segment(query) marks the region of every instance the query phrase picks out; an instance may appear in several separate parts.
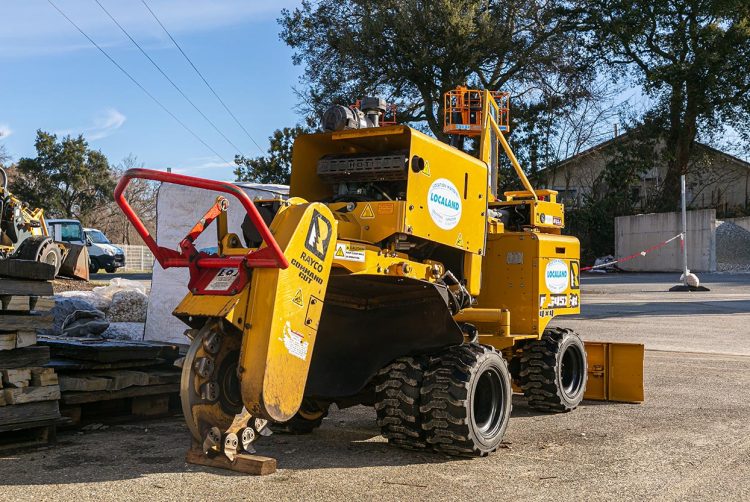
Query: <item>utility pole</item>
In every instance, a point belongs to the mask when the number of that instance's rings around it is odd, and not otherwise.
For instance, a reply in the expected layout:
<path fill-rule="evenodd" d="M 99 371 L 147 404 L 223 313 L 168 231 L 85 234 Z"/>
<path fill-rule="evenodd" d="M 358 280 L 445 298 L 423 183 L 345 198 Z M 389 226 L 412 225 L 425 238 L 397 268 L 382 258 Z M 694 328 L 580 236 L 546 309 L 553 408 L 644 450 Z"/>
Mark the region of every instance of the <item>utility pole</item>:
<path fill-rule="evenodd" d="M 681 221 L 682 227 L 681 234 L 682 256 L 682 267 L 683 271 L 681 279 L 682 284 L 671 287 L 669 291 L 711 291 L 701 284 L 697 276 L 689 271 L 688 267 L 687 246 L 687 218 L 686 195 L 686 179 L 685 175 L 681 175 L 680 181 L 681 187 Z"/>
<path fill-rule="evenodd" d="M 681 175 L 681 207 L 682 215 L 681 213 L 682 225 L 682 247 L 683 269 L 683 284 L 688 287 L 688 273 L 689 275 L 687 256 L 687 227 L 686 204 L 686 179 L 685 175 Z"/>

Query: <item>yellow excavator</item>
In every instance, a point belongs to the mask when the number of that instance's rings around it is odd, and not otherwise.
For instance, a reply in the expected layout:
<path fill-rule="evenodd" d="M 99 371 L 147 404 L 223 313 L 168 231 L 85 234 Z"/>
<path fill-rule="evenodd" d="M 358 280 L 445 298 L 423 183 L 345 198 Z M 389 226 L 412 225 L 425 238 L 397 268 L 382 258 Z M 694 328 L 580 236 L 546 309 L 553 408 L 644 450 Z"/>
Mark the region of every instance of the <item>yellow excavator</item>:
<path fill-rule="evenodd" d="M 8 190 L 8 176 L 5 170 L 0 167 L 0 259 L 15 259 L 35 261 L 48 264 L 54 268 L 54 276 L 61 275 L 84 280 L 89 280 L 88 262 L 89 258 L 86 246 L 54 241 L 48 231 L 44 216 L 44 210 L 40 208 L 32 209 Z"/>
<path fill-rule="evenodd" d="M 581 312 L 579 240 L 562 234 L 565 214 L 554 190 L 533 189 L 505 139 L 510 127 L 507 94 L 461 87 L 445 94 L 445 133 L 478 141 L 478 158 L 409 127 L 380 123 L 388 107 L 381 98 L 365 98 L 356 107 L 332 106 L 323 116 L 323 131 L 295 138 L 289 199 L 253 201 L 236 185 L 145 169 L 127 170 L 116 189 L 115 198 L 163 267 L 189 267 L 188 293 L 173 314 L 187 325 L 191 344 L 183 365 L 181 396 L 185 419 L 194 441 L 206 455 L 233 458 L 241 452 L 253 452 L 253 442 L 273 429 L 307 433 L 320 425 L 332 403 L 341 408 L 361 404 L 374 406 L 381 431 L 391 444 L 412 449 L 432 449 L 449 455 L 483 456 L 498 449 L 509 421 L 513 390 L 524 393 L 531 407 L 548 412 L 570 412 L 586 397 L 635 401 L 642 400 L 642 345 L 615 350 L 606 343 L 586 347 L 576 332 L 549 324 L 555 317 Z M 133 177 L 178 184 L 223 193 L 177 246 L 158 246 L 122 195 Z M 497 182 L 501 151 L 505 153 L 524 189 L 498 195 Z M 241 236 L 227 230 L 228 195 L 238 200 L 246 214 Z M 195 239 L 212 223 L 217 228 L 218 252 L 196 250 Z M 616 360 L 617 376 L 610 374 Z"/>

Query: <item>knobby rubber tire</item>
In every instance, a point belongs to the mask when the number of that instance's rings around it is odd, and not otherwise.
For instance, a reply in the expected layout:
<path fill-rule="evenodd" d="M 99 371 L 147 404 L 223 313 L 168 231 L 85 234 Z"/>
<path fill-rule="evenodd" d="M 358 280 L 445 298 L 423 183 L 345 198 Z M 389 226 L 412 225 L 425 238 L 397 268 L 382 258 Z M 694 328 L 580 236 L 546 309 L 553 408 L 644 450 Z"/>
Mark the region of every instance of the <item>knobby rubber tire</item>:
<path fill-rule="evenodd" d="M 518 383 L 527 399 L 529 406 L 537 410 L 556 413 L 568 412 L 576 408 L 582 400 L 585 392 L 587 373 L 587 361 L 585 347 L 579 336 L 572 330 L 564 328 L 547 328 L 540 340 L 526 341 L 520 359 L 520 370 L 518 376 Z M 571 376 L 575 379 L 572 385 L 565 385 L 563 361 L 567 351 L 573 351 L 567 356 L 578 358 L 576 375 Z M 573 387 L 567 391 L 565 387 Z"/>
<path fill-rule="evenodd" d="M 381 430 L 381 434 L 393 445 L 408 449 L 423 449 L 428 446 L 425 438 L 420 411 L 421 397 L 421 388 L 427 363 L 426 357 L 401 357 L 379 371 L 376 377 L 375 387 L 376 397 L 374 406 L 377 414 L 377 422 Z"/>
<path fill-rule="evenodd" d="M 44 236 L 32 236 L 25 239 L 19 246 L 13 256 L 20 259 L 42 262 L 40 263 L 49 263 L 49 256 L 54 255 L 54 263 L 51 264 L 55 267 L 55 275 L 56 277 L 62 264 L 62 256 L 58 247 L 50 237 Z"/>
<path fill-rule="evenodd" d="M 299 435 L 304 434 L 308 434 L 322 425 L 322 421 L 328 414 L 328 406 L 322 406 L 318 403 L 313 401 L 303 400 L 300 410 L 287 422 L 271 424 L 270 427 L 273 432 Z"/>
<path fill-rule="evenodd" d="M 437 451 L 445 454 L 459 456 L 485 456 L 497 450 L 500 445 L 509 421 L 512 405 L 511 378 L 506 360 L 493 348 L 473 343 L 453 347 L 429 359 L 429 367 L 425 374 L 422 390 L 422 404 L 420 408 L 427 442 Z M 480 415 L 486 414 L 480 409 L 483 403 L 490 406 L 489 417 L 486 421 L 480 421 Z M 493 390 L 488 401 L 487 384 Z"/>

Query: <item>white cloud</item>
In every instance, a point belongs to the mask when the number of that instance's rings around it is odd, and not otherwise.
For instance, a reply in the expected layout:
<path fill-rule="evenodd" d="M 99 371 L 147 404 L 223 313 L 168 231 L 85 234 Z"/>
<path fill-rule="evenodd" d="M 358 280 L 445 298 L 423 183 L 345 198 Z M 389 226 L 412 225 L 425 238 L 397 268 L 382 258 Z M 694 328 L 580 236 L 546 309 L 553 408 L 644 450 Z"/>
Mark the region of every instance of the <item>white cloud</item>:
<path fill-rule="evenodd" d="M 85 139 L 92 141 L 108 137 L 121 127 L 127 120 L 126 116 L 114 108 L 110 108 L 103 111 L 94 116 L 91 125 L 86 127 L 61 130 L 54 132 L 60 136 L 82 134 Z"/>
<path fill-rule="evenodd" d="M 0 58 L 14 58 L 74 51 L 95 48 L 45 0 L 3 0 L 2 14 L 0 18 Z M 206 31 L 249 21 L 273 19 L 279 15 L 281 8 L 299 6 L 299 0 L 279 0 L 272 2 L 261 0 L 205 0 L 200 2 L 180 0 L 147 0 L 148 4 L 168 29 L 176 38 L 187 33 Z M 100 8 L 90 0 L 53 0 L 56 5 L 98 43 L 104 47 L 131 44 Z M 113 0 L 103 0 L 102 4 L 139 42 L 150 44 L 171 44 L 152 16 L 140 2 L 117 2 Z"/>
<path fill-rule="evenodd" d="M 6 124 L 0 124 L 0 137 L 5 138 L 9 137 L 13 132 L 13 130 Z"/>
<path fill-rule="evenodd" d="M 236 164 L 233 162 L 225 162 L 215 157 L 197 157 L 189 161 L 184 165 L 172 170 L 173 172 L 184 173 L 210 169 L 235 168 Z"/>
<path fill-rule="evenodd" d="M 122 126 L 126 120 L 126 116 L 115 109 L 108 109 L 103 113 L 94 118 L 94 126 L 84 131 L 84 136 L 91 140 L 95 140 L 107 137 Z"/>

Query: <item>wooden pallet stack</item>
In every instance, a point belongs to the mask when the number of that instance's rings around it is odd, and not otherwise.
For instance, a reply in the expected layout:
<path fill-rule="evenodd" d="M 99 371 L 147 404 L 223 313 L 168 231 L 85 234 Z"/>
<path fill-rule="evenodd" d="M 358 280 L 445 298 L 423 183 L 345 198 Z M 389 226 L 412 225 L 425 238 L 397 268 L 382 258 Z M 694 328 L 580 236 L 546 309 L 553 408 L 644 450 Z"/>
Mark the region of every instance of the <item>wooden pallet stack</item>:
<path fill-rule="evenodd" d="M 118 422 L 137 418 L 162 416 L 179 411 L 179 384 L 182 372 L 172 364 L 179 356 L 178 346 L 154 343 L 92 339 L 75 339 L 60 337 L 42 337 L 38 342 L 51 349 L 51 359 L 48 366 L 58 374 L 61 391 L 60 409 L 62 414 L 70 419 L 73 426 L 102 422 Z"/>
<path fill-rule="evenodd" d="M 55 303 L 51 297 L 53 290 L 50 280 L 55 271 L 49 266 L 34 262 L 12 261 L 0 261 L 0 387 L 0 451 L 49 444 L 54 442 L 57 422 L 60 418 L 59 406 L 60 390 L 57 376 L 53 368 L 44 367 L 50 360 L 50 351 L 48 347 L 37 345 L 36 329 L 51 327 L 52 319 L 48 312 Z M 26 279 L 8 276 L 20 276 Z"/>

